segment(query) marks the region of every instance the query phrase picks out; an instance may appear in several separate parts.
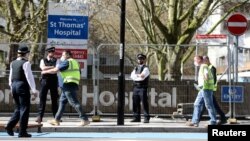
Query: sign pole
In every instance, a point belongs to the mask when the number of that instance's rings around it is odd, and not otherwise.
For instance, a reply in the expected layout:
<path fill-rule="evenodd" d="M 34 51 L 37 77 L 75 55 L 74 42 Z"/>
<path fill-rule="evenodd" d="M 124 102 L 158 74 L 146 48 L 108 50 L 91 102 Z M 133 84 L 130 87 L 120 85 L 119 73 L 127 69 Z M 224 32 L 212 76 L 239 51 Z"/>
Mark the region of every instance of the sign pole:
<path fill-rule="evenodd" d="M 238 80 L 238 41 L 239 37 L 237 34 L 235 37 L 236 41 L 233 49 L 234 65 L 233 63 L 234 67 L 233 66 L 234 72 L 233 85 L 230 89 L 230 94 L 229 92 L 231 100 L 230 101 L 230 115 L 229 122 L 232 123 L 237 123 L 237 119 L 235 117 L 235 97 L 236 93 L 235 86 L 235 81 L 237 84 Z"/>
<path fill-rule="evenodd" d="M 235 68 L 234 66 L 235 72 L 234 70 L 235 74 L 235 77 L 234 82 L 238 82 L 238 42 L 239 36 L 235 36 L 236 40 L 236 43 L 234 48 L 235 58 L 234 57 L 235 63 Z"/>
<path fill-rule="evenodd" d="M 118 96 L 117 119 L 117 125 L 124 125 L 124 114 L 125 96 L 125 86 L 124 69 L 124 59 L 125 41 L 125 22 L 126 4 L 126 0 L 121 0 L 121 9 L 120 26 L 120 70 L 118 78 Z"/>
<path fill-rule="evenodd" d="M 237 121 L 235 118 L 235 93 L 234 86 L 235 86 L 234 82 L 238 82 L 238 37 L 243 34 L 244 34 L 248 27 L 247 24 L 248 20 L 247 19 L 243 14 L 239 13 L 234 13 L 236 14 L 231 15 L 227 21 L 227 27 L 229 32 L 236 37 L 236 41 L 235 45 L 233 49 L 234 60 L 233 67 L 233 85 L 232 89 L 231 88 L 230 82 L 229 84 L 230 90 L 229 88 L 230 100 L 229 104 L 230 112 L 230 117 L 228 120 L 229 123 L 237 123 Z M 231 73 L 228 74 L 231 76 Z M 228 81 L 231 82 L 231 79 Z M 231 69 L 231 68 L 232 67 L 228 68 Z"/>

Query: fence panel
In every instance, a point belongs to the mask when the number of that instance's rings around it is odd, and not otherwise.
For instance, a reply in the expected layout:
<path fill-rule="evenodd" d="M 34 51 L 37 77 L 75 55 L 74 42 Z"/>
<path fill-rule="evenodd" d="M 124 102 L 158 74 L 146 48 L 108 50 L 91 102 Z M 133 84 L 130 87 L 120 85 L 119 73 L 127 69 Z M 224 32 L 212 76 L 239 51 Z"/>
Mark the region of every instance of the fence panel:
<path fill-rule="evenodd" d="M 118 76 L 119 70 L 119 45 L 112 44 L 110 45 L 100 45 L 95 51 L 93 48 L 89 48 L 86 66 L 87 68 L 87 77 L 82 78 L 79 89 L 79 98 L 85 112 L 92 114 L 96 107 L 101 115 L 116 115 L 117 111 Z M 151 74 L 150 85 L 148 90 L 150 111 L 153 116 L 159 115 L 164 116 L 172 115 L 178 109 L 177 105 L 180 103 L 193 103 L 197 94 L 197 92 L 193 86 L 194 80 L 194 74 L 195 68 L 193 64 L 193 59 L 191 56 L 189 61 L 183 67 L 183 71 L 184 77 L 182 77 L 182 81 L 159 81 L 157 71 L 157 63 L 151 58 L 148 63 L 151 63 L 150 68 Z M 163 47 L 167 48 L 171 48 L 171 46 L 155 45 L 127 45 L 125 52 L 125 61 L 124 65 L 125 81 L 125 115 L 132 115 L 132 81 L 130 78 L 130 74 L 136 64 L 137 59 L 136 58 L 137 53 L 150 53 L 150 48 L 156 48 L 163 49 Z M 0 113 L 8 112 L 12 113 L 14 108 L 13 100 L 10 94 L 10 89 L 8 85 L 8 70 L 1 67 L 0 88 Z M 248 99 L 250 98 L 249 93 L 249 83 L 238 83 L 236 84 L 244 87 L 244 98 L 242 103 L 236 103 L 236 116 L 245 116 L 250 115 L 249 103 Z M 215 94 L 218 102 L 222 107 L 223 110 L 226 114 L 230 108 L 228 102 L 221 102 L 222 93 L 220 86 L 229 84 L 223 81 L 219 83 L 218 89 Z M 31 102 L 32 105 L 31 110 L 32 114 L 37 112 L 37 106 L 39 98 L 32 97 Z M 35 76 L 38 91 L 40 88 L 39 80 L 40 74 L 38 67 L 32 67 L 34 71 L 33 72 Z M 209 47 L 204 46 L 199 48 L 198 53 L 200 55 L 207 55 Z M 48 93 L 46 112 L 51 113 L 50 108 L 51 104 L 50 100 L 50 96 Z M 75 110 L 69 106 L 68 106 L 65 112 L 68 113 L 72 113 L 76 114 Z M 94 108 L 95 94 L 98 94 L 97 98 L 98 104 Z M 3 51 L 2 63 L 5 62 L 4 58 L 6 57 L 7 51 Z M 32 65 L 39 65 L 39 61 L 35 61 L 34 61 Z M 50 44 L 39 44 L 39 49 L 44 45 L 48 46 Z M 190 46 L 184 45 L 182 47 L 188 47 Z M 208 57 L 213 58 L 213 55 Z M 36 58 L 40 61 L 41 58 Z M 192 110 L 187 112 L 192 113 Z"/>

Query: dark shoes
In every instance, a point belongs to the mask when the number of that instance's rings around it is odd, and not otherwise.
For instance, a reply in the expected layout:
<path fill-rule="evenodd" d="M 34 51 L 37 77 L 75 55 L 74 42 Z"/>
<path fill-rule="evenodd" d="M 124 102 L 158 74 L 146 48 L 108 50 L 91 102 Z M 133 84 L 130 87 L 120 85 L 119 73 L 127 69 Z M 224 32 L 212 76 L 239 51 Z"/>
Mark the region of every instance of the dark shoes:
<path fill-rule="evenodd" d="M 136 118 L 135 118 L 130 121 L 131 122 L 141 122 L 141 120 Z M 143 123 L 149 123 L 149 119 L 147 118 L 145 118 Z"/>
<path fill-rule="evenodd" d="M 32 135 L 27 133 L 23 133 L 25 134 L 19 134 L 18 137 L 21 138 L 28 138 L 32 137 Z"/>
<path fill-rule="evenodd" d="M 14 136 L 14 134 L 13 130 L 7 127 L 5 127 L 5 129 L 8 135 L 10 136 Z M 32 137 L 32 135 L 27 133 L 22 133 L 24 134 L 19 134 L 18 137 L 21 138 L 23 137 L 26 138 Z"/>
<path fill-rule="evenodd" d="M 227 119 L 225 118 L 226 119 L 222 119 L 217 122 L 217 125 L 222 125 L 227 123 Z"/>
<path fill-rule="evenodd" d="M 136 118 L 135 118 L 130 121 L 131 122 L 141 122 L 141 120 Z"/>
<path fill-rule="evenodd" d="M 5 129 L 8 135 L 10 136 L 14 136 L 14 134 L 13 130 L 6 127 L 5 128 Z"/>
<path fill-rule="evenodd" d="M 145 118 L 144 121 L 144 123 L 149 123 L 149 119 Z"/>

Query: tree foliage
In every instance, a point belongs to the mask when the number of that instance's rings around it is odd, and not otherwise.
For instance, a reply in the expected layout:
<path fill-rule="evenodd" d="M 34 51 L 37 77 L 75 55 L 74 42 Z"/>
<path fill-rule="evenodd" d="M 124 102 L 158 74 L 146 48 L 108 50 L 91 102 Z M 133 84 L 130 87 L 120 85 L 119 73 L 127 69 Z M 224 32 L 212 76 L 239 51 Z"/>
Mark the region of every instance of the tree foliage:
<path fill-rule="evenodd" d="M 159 80 L 180 80 L 182 74 L 181 69 L 182 65 L 194 51 L 195 47 L 183 47 L 183 45 L 191 43 L 196 32 L 203 24 L 209 16 L 216 14 L 218 8 L 222 9 L 230 4 L 230 7 L 225 8 L 221 14 L 221 19 L 215 22 L 206 33 L 207 34 L 212 33 L 218 25 L 224 21 L 228 16 L 231 13 L 239 9 L 246 4 L 249 0 L 233 3 L 229 0 L 133 0 L 135 1 L 127 0 L 126 23 L 126 43 L 141 44 L 146 44 L 148 45 L 139 51 L 146 53 L 149 59 L 158 71 Z M 16 43 L 27 42 L 31 43 L 31 54 L 30 60 L 39 61 L 35 58 L 40 58 L 44 54 L 39 52 L 37 44 L 32 44 L 33 43 L 46 43 L 47 35 L 47 8 L 48 0 L 0 0 L 0 16 L 6 20 L 6 26 L 4 30 L 0 29 L 0 32 L 8 36 L 10 43 Z M 120 11 L 120 3 L 116 0 L 107 0 L 103 1 L 99 1 L 98 5 L 93 6 L 90 25 L 90 41 L 91 45 L 96 46 L 103 42 L 108 43 L 119 43 Z M 8 62 L 12 60 L 16 55 L 17 48 L 16 44 L 11 44 L 10 48 L 10 54 Z M 131 49 L 126 49 L 128 53 L 135 53 L 139 50 Z M 55 2 L 59 2 L 59 0 L 54 0 Z"/>
<path fill-rule="evenodd" d="M 142 51 L 147 54 L 151 61 L 152 62 L 156 62 L 157 68 L 159 80 L 180 80 L 182 75 L 181 71 L 183 63 L 191 56 L 195 49 L 194 47 L 185 47 L 183 46 L 192 43 L 194 35 L 203 24 L 211 15 L 218 14 L 218 9 L 222 9 L 221 17 L 218 21 L 213 21 L 215 25 L 210 25 L 209 29 L 203 34 L 209 34 L 213 32 L 217 26 L 221 24 L 232 12 L 236 11 L 246 4 L 249 0 L 242 1 L 235 3 L 229 0 L 135 0 L 132 2 L 127 0 L 126 23 L 126 43 L 130 43 L 149 44 Z M 119 40 L 114 38 L 119 37 L 113 32 L 105 32 L 108 37 L 116 40 L 117 41 L 109 40 L 115 42 L 119 42 Z M 114 20 L 113 20 L 110 27 L 104 29 L 108 31 L 114 31 Z M 224 8 L 229 5 L 231 7 Z M 132 51 L 125 51 L 128 53 Z"/>
<path fill-rule="evenodd" d="M 218 8 L 224 9 L 222 8 L 229 3 L 231 4 L 231 8 L 224 10 L 221 14 L 221 18 L 219 21 L 215 21 L 214 20 L 215 24 L 210 26 L 210 29 L 203 34 L 208 34 L 212 33 L 217 26 L 227 18 L 229 14 L 238 9 L 243 5 L 247 3 L 248 0 L 243 2 L 235 3 L 231 3 L 230 1 L 214 0 L 148 0 L 134 0 L 136 7 L 137 14 L 144 31 L 146 38 L 146 43 L 151 44 L 162 44 L 167 46 L 150 47 L 151 51 L 157 63 L 158 69 L 159 80 L 180 80 L 181 76 L 181 68 L 182 64 L 194 51 L 195 47 L 187 47 L 181 46 L 190 44 L 193 39 L 193 37 L 197 31 L 209 17 L 214 14 L 218 14 Z M 145 40 L 141 40 L 140 42 L 145 42 Z"/>
<path fill-rule="evenodd" d="M 4 11 L 1 16 L 5 19 L 6 23 L 5 30 L 1 30 L 0 32 L 7 35 L 10 43 L 11 43 L 9 49 L 9 55 L 6 63 L 8 65 L 10 61 L 14 59 L 16 56 L 16 52 L 18 47 L 18 43 L 30 43 L 31 45 L 31 51 L 30 60 L 34 61 L 38 61 L 39 60 L 35 59 L 39 57 L 38 49 L 38 45 L 32 43 L 38 43 L 42 42 L 46 39 L 46 35 L 47 5 L 48 0 L 43 0 L 39 1 L 33 0 L 4 0 L 6 1 L 1 1 L 1 4 L 0 11 Z"/>

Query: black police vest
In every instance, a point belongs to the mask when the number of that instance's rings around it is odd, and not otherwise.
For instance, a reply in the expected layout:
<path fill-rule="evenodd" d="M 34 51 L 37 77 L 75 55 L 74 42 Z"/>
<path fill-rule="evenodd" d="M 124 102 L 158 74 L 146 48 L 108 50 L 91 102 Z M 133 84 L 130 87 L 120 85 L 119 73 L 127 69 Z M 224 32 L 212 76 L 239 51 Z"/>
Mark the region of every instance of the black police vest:
<path fill-rule="evenodd" d="M 27 63 L 27 60 L 23 59 L 19 60 L 15 60 L 13 61 L 11 66 L 12 70 L 12 76 L 11 80 L 12 82 L 15 81 L 22 81 L 27 83 L 28 85 L 28 82 L 25 76 L 25 74 L 23 69 L 23 65 L 26 61 Z"/>
<path fill-rule="evenodd" d="M 143 81 L 134 81 L 134 86 L 139 87 L 146 87 L 144 88 L 148 87 L 149 77 L 148 75 Z M 143 70 L 145 67 L 148 67 L 144 65 L 141 67 L 137 66 L 136 68 L 135 66 L 135 74 L 140 74 Z"/>
<path fill-rule="evenodd" d="M 46 58 L 43 59 L 45 66 L 54 66 L 55 68 L 57 60 L 56 58 L 52 58 L 49 60 Z M 57 79 L 57 74 L 43 74 L 42 77 L 44 79 Z"/>

